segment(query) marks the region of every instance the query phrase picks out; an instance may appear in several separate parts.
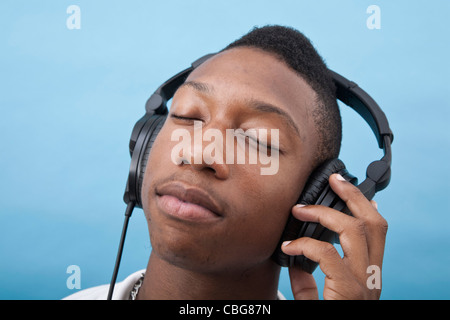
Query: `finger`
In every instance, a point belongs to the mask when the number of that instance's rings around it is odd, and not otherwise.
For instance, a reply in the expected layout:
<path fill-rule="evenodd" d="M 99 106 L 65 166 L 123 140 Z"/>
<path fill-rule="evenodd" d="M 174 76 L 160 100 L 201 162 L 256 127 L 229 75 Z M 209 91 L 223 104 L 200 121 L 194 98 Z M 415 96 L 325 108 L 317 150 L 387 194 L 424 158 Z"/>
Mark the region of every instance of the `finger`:
<path fill-rule="evenodd" d="M 284 253 L 288 255 L 302 255 L 311 260 L 318 263 L 321 270 L 327 277 L 334 280 L 340 278 L 345 267 L 339 254 L 332 244 L 307 237 L 303 237 L 292 241 L 287 241 L 283 243 L 281 248 Z"/>
<path fill-rule="evenodd" d="M 369 201 L 356 186 L 346 181 L 338 174 L 332 174 L 329 179 L 330 185 L 334 192 L 344 201 L 354 217 L 359 218 L 365 221 L 370 225 L 381 227 L 381 232 L 385 234 L 384 229 L 386 221 L 377 210 L 378 206 L 375 201 Z"/>
<path fill-rule="evenodd" d="M 318 300 L 318 291 L 316 283 L 314 277 L 310 274 L 304 271 L 298 266 L 289 267 L 289 273 L 292 291 L 295 300 Z"/>
<path fill-rule="evenodd" d="M 334 174 L 330 176 L 329 182 L 332 189 L 346 204 L 353 216 L 363 221 L 366 229 L 366 235 L 369 252 L 369 257 L 371 264 L 376 264 L 381 268 L 384 253 L 385 241 L 388 225 L 386 221 L 376 209 L 377 205 L 367 199 L 357 187 L 346 181 L 342 181 L 340 175 Z"/>
<path fill-rule="evenodd" d="M 377 214 L 376 210 L 370 202 L 362 193 L 358 188 L 351 183 L 345 180 L 341 175 L 337 174 L 332 174 L 329 179 L 329 183 L 334 192 L 345 202 L 348 208 L 356 218 L 368 219 L 372 216 Z"/>
<path fill-rule="evenodd" d="M 352 268 L 359 274 L 364 273 L 369 263 L 368 246 L 366 238 L 366 232 L 364 223 L 360 220 L 338 211 L 324 206 L 316 205 L 310 205 L 301 207 L 295 206 L 292 211 L 294 217 L 302 221 L 306 221 L 318 223 L 332 231 L 336 232 L 339 236 L 339 240 L 345 257 L 351 261 Z"/>

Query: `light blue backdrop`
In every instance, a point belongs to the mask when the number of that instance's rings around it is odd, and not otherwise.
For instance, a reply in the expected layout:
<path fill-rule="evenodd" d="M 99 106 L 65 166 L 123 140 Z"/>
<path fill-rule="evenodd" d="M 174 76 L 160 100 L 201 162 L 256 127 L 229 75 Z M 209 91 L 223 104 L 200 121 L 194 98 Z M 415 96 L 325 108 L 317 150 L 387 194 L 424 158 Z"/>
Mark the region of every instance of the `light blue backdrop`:
<path fill-rule="evenodd" d="M 383 299 L 450 299 L 449 247 L 450 243 L 448 187 L 450 155 L 449 111 L 450 89 L 449 1 L 378 1 L 374 0 L 316 1 L 285 0 L 269 1 L 135 1 L 0 1 L 0 238 L 0 299 L 59 299 L 75 291 L 67 288 L 67 267 L 75 264 L 81 268 L 81 289 L 110 282 L 125 207 L 122 197 L 129 166 L 128 141 L 134 123 L 143 114 L 145 100 L 159 84 L 203 54 L 219 50 L 257 25 L 280 24 L 297 28 L 311 39 L 330 67 L 356 82 L 373 96 L 384 110 L 395 134 L 392 184 L 376 197 L 380 210 L 389 223 L 383 275 Z M 343 108 L 344 130 L 342 158 L 353 173 L 363 178 L 367 163 L 381 155 L 369 129 L 353 112 Z M 142 211 L 137 210 L 132 217 L 118 280 L 134 271 L 145 267 L 151 248 Z M 66 8 L 73 3 L 81 8 L 81 30 L 68 30 Z M 365 10 L 374 3 L 381 9 L 381 29 L 369 29 L 365 24 L 370 15 Z M 288 298 L 292 298 L 286 269 L 282 276 L 280 289 Z M 323 273 L 316 271 L 319 287 L 323 288 Z"/>

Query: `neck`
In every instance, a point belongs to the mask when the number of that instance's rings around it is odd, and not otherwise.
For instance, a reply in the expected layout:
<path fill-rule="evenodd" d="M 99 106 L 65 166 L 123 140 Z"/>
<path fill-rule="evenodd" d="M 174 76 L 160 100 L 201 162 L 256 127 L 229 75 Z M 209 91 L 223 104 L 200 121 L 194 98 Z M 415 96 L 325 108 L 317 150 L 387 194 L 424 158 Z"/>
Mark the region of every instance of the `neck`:
<path fill-rule="evenodd" d="M 152 253 L 150 257 L 143 283 L 143 284 L 136 299 L 149 300 L 211 300 L 218 299 L 222 300 L 239 299 L 276 299 L 277 295 L 280 267 L 270 260 L 252 268 L 247 270 L 237 270 L 232 272 L 214 273 L 210 273 L 198 272 L 181 268 L 161 259 Z"/>

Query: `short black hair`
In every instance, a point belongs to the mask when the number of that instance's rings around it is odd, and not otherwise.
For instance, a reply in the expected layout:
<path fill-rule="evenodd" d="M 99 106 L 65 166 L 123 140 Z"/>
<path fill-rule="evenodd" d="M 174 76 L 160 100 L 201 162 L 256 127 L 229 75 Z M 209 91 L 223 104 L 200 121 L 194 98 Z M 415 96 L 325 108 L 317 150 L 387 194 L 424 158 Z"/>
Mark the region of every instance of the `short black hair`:
<path fill-rule="evenodd" d="M 316 167 L 323 163 L 324 161 L 338 157 L 341 145 L 342 135 L 342 122 L 340 113 L 336 98 L 336 89 L 330 73 L 324 61 L 314 47 L 309 39 L 297 30 L 290 27 L 275 25 L 269 25 L 262 27 L 256 27 L 248 33 L 230 44 L 225 48 L 222 51 L 238 47 L 248 47 L 257 48 L 273 54 L 279 59 L 285 63 L 309 84 L 316 94 L 316 99 L 312 114 L 319 138 L 319 144 L 317 147 L 313 166 Z"/>

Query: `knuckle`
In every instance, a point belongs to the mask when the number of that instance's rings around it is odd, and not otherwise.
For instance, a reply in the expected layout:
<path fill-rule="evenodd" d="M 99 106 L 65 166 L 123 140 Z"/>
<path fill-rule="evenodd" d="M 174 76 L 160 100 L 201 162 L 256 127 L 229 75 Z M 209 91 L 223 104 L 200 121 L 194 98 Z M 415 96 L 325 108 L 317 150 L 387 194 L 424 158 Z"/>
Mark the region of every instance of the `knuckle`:
<path fill-rule="evenodd" d="M 377 215 L 369 220 L 368 223 L 368 224 L 372 230 L 375 230 L 379 232 L 380 234 L 385 235 L 387 234 L 388 228 L 388 224 L 387 220 L 380 215 Z"/>
<path fill-rule="evenodd" d="M 336 250 L 334 246 L 332 244 L 328 243 L 324 243 L 322 247 L 322 251 L 323 255 L 328 256 L 334 256 L 336 254 Z"/>
<path fill-rule="evenodd" d="M 363 220 L 359 219 L 355 219 L 353 223 L 352 230 L 358 235 L 364 237 L 366 234 L 367 229 L 366 224 Z"/>
<path fill-rule="evenodd" d="M 387 220 L 380 216 L 378 224 L 378 226 L 382 233 L 385 235 L 387 234 L 388 228 L 389 227 L 388 224 Z"/>

